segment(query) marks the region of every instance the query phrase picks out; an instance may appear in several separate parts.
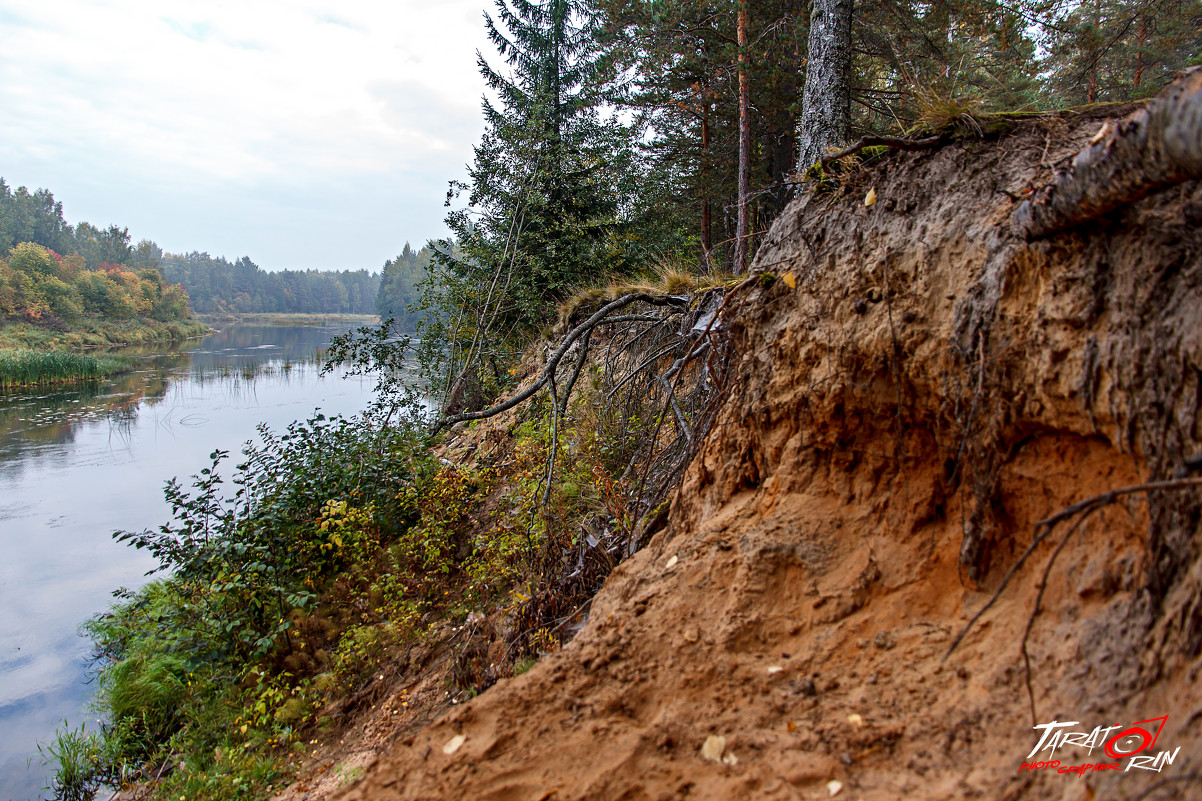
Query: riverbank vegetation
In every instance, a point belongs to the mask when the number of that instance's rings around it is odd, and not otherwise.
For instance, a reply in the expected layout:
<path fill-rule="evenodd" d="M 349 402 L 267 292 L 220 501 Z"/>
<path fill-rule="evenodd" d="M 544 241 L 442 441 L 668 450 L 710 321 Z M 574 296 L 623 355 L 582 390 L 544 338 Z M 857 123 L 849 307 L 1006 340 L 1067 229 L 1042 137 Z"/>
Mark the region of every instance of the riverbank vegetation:
<path fill-rule="evenodd" d="M 85 222 L 72 225 L 64 218 L 62 203 L 47 189 L 12 188 L 0 177 L 0 255 L 28 242 L 51 252 L 69 275 L 56 275 L 70 286 L 82 271 L 98 272 L 125 288 L 127 298 L 110 285 L 102 286 L 92 277 L 79 286 L 83 297 L 73 297 L 69 289 L 42 286 L 43 303 L 23 303 L 20 295 L 14 308 L 11 293 L 29 289 L 28 282 L 0 283 L 0 317 L 32 314 L 38 320 L 46 313 L 47 301 L 55 302 L 51 312 L 71 323 L 76 306 L 83 305 L 83 314 L 97 314 L 95 307 L 105 305 L 104 316 L 128 316 L 131 310 L 160 320 L 165 310 L 138 309 L 140 287 L 124 273 L 131 273 L 143 280 L 151 278 L 149 270 L 158 274 L 157 281 L 170 290 L 167 300 L 173 309 L 189 308 L 198 314 L 215 315 L 264 313 L 283 314 L 376 314 L 381 275 L 365 269 L 264 271 L 247 256 L 233 261 L 201 252 L 175 254 L 163 251 L 154 241 L 143 239 L 133 245 L 128 229 L 113 225 L 104 230 Z M 406 295 L 402 305 L 413 300 Z"/>
<path fill-rule="evenodd" d="M 33 242 L 23 242 L 13 247 L 0 264 L 0 317 L 39 325 L 51 329 L 64 330 L 85 318 L 125 321 L 143 318 L 163 323 L 177 322 L 189 318 L 187 295 L 180 286 L 167 284 L 160 273 L 152 268 L 134 269 L 121 264 L 107 263 L 92 269 L 78 253 L 64 256 Z"/>
<path fill-rule="evenodd" d="M 116 320 L 82 317 L 64 330 L 39 323 L 23 322 L 10 322 L 0 325 L 0 350 L 21 349 L 45 351 L 64 350 L 78 352 L 83 350 L 111 348 L 120 346 L 179 341 L 202 336 L 211 329 L 204 322 L 193 319 L 165 322 L 146 319 Z"/>
<path fill-rule="evenodd" d="M 79 351 L 88 348 L 184 339 L 204 334 L 208 327 L 190 318 L 186 295 L 178 285 L 168 285 L 154 268 L 139 269 L 107 262 L 91 269 L 78 251 L 65 257 L 39 244 L 26 241 L 13 246 L 0 261 L 0 391 L 97 379 L 133 368 L 130 360 L 104 356 L 82 355 Z"/>
<path fill-rule="evenodd" d="M 39 351 L 0 349 L 0 392 L 8 392 L 27 388 L 49 386 L 105 378 L 135 369 L 138 362 L 132 358 L 105 355 L 97 356 L 60 351 L 43 352 Z"/>

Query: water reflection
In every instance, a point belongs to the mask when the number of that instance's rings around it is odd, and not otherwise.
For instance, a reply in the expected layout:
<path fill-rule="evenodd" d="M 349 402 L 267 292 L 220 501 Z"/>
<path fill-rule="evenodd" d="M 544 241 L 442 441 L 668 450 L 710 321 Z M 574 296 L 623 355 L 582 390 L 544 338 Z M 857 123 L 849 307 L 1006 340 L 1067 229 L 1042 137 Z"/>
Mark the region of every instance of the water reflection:
<path fill-rule="evenodd" d="M 326 414 L 354 414 L 369 401 L 371 381 L 320 378 L 317 354 L 340 329 L 325 327 L 232 326 L 205 339 L 162 351 L 147 346 L 121 351 L 142 361 L 137 372 L 59 391 L 0 396 L 0 610 L 0 777 L 0 801 L 35 799 L 50 777 L 34 756 L 37 742 L 47 742 L 63 719 L 83 723 L 89 688 L 83 682 L 88 643 L 76 634 L 78 624 L 109 606 L 113 588 L 140 585 L 152 564 L 146 555 L 112 541 L 115 529 L 138 530 L 159 525 L 170 515 L 162 496 L 163 483 L 174 475 L 185 479 L 207 465 L 209 452 L 218 447 L 237 454 L 261 421 L 278 430 L 319 408 Z"/>

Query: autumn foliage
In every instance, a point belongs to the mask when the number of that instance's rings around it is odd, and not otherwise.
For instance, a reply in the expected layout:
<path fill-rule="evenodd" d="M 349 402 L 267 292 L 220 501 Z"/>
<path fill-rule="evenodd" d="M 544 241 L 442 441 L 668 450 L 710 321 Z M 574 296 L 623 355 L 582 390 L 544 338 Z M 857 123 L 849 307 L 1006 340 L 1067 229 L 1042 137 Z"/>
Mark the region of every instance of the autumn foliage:
<path fill-rule="evenodd" d="M 31 241 L 14 246 L 0 263 L 0 318 L 52 324 L 56 320 L 74 322 L 85 316 L 113 320 L 128 320 L 141 317 L 166 322 L 184 319 L 188 316 L 188 298 L 181 285 L 167 285 L 158 271 L 152 268 L 135 269 L 124 265 L 102 261 L 96 269 L 89 269 L 79 254 L 64 256 Z"/>

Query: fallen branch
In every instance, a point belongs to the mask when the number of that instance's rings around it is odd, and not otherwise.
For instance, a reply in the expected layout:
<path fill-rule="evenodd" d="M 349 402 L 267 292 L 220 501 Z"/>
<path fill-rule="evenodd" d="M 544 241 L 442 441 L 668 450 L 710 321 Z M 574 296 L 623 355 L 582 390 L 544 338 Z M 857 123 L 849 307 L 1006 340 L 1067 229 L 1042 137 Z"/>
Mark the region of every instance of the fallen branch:
<path fill-rule="evenodd" d="M 818 161 L 824 169 L 829 163 L 855 154 L 868 147 L 879 146 L 884 146 L 900 150 L 917 151 L 931 149 L 939 145 L 944 140 L 939 136 L 933 136 L 917 140 L 894 137 L 880 136 L 865 136 L 852 145 L 839 151 L 825 155 Z"/>
<path fill-rule="evenodd" d="M 1011 216 L 1011 227 L 1014 233 L 1029 240 L 1050 235 L 1084 223 L 1174 184 L 1202 177 L 1202 66 L 1182 71 L 1178 78 L 1144 107 L 1116 123 L 1107 123 L 1087 146 L 1079 151 L 1066 171 L 1036 191 L 1032 198 L 1021 203 Z"/>

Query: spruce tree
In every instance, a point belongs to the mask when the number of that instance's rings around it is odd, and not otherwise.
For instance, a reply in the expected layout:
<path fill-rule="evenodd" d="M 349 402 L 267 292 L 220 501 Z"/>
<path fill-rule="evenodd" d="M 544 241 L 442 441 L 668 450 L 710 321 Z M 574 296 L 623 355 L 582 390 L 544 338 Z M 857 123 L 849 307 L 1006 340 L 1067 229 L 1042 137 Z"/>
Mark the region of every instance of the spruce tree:
<path fill-rule="evenodd" d="M 450 214 L 447 222 L 455 234 L 459 256 L 444 266 L 482 294 L 469 302 L 484 323 L 504 322 L 521 327 L 532 327 L 547 319 L 546 304 L 563 295 L 569 288 L 617 266 L 608 238 L 619 218 L 622 176 L 630 166 L 622 126 L 604 120 L 600 110 L 601 65 L 595 38 L 595 18 L 585 3 L 574 0 L 496 0 L 496 17 L 486 15 L 487 32 L 506 68 L 496 68 L 478 55 L 480 71 L 496 99 L 483 102 L 486 131 L 469 168 L 470 183 L 453 185 L 450 197 L 468 190 L 468 208 Z"/>

